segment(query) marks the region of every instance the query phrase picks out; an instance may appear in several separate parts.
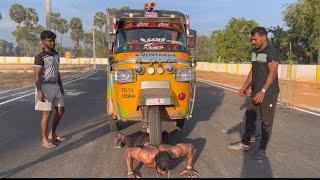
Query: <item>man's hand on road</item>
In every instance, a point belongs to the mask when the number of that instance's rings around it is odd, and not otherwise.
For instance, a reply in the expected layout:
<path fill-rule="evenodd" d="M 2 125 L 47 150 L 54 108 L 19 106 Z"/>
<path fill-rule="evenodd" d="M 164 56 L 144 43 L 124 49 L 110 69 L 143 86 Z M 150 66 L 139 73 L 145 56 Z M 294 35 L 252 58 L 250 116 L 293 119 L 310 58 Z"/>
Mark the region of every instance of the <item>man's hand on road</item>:
<path fill-rule="evenodd" d="M 127 178 L 141 178 L 141 177 L 137 175 L 133 172 L 129 172 L 127 175 Z"/>
<path fill-rule="evenodd" d="M 261 92 L 257 93 L 253 99 L 253 103 L 256 104 L 261 104 L 262 103 L 264 99 L 265 93 Z"/>
<path fill-rule="evenodd" d="M 180 175 L 183 175 L 184 174 L 188 176 L 189 177 L 196 177 L 200 175 L 197 171 L 192 168 L 193 169 L 189 169 L 185 168 L 180 172 Z"/>

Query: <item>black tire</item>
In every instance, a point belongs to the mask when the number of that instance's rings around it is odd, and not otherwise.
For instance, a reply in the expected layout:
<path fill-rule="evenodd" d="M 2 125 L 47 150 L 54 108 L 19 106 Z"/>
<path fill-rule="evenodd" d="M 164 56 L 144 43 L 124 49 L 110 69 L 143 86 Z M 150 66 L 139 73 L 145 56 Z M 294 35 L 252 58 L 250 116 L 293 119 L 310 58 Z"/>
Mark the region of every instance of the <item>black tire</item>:
<path fill-rule="evenodd" d="M 160 115 L 160 106 L 151 106 L 147 109 L 149 110 L 148 114 L 149 126 L 150 130 L 149 134 L 150 140 L 151 145 L 155 146 L 159 146 L 162 142 L 162 129 Z"/>
<path fill-rule="evenodd" d="M 116 118 L 112 117 L 110 117 L 109 120 L 110 124 L 109 122 L 110 130 L 114 132 L 118 131 L 118 124 Z"/>

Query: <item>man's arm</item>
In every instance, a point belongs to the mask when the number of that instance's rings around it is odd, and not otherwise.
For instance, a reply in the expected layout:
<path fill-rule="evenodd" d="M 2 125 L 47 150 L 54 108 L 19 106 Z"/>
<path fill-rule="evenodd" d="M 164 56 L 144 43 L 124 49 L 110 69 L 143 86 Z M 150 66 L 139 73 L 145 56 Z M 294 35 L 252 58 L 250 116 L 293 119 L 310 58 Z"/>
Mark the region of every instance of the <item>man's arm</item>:
<path fill-rule="evenodd" d="M 247 90 L 250 86 L 252 81 L 252 69 L 251 69 L 244 84 L 240 90 L 239 89 L 239 93 L 242 97 L 243 96 L 245 95 Z"/>
<path fill-rule="evenodd" d="M 63 96 L 64 94 L 64 90 L 61 78 L 60 72 L 58 72 L 58 82 L 60 89 L 60 90 L 62 94 Z"/>
<path fill-rule="evenodd" d="M 134 155 L 137 151 L 139 149 L 135 148 L 126 148 L 125 153 L 125 157 L 127 168 L 127 177 L 130 178 L 137 178 L 135 177 L 141 178 L 135 174 L 133 170 L 133 165 Z"/>
<path fill-rule="evenodd" d="M 188 143 L 180 143 L 173 146 L 160 146 L 159 149 L 161 151 L 166 151 L 170 150 L 175 156 L 175 158 L 184 157 L 186 158 L 186 166 L 180 173 L 180 174 L 184 174 L 189 176 L 190 177 L 195 177 L 199 175 L 199 174 L 193 167 L 193 162 L 196 151 L 196 150 L 192 144 Z"/>
<path fill-rule="evenodd" d="M 41 77 L 42 67 L 40 66 L 34 66 L 35 78 L 35 82 L 38 93 L 38 96 L 40 97 L 38 97 L 40 101 L 45 102 L 43 92 L 42 94 L 41 81 Z"/>

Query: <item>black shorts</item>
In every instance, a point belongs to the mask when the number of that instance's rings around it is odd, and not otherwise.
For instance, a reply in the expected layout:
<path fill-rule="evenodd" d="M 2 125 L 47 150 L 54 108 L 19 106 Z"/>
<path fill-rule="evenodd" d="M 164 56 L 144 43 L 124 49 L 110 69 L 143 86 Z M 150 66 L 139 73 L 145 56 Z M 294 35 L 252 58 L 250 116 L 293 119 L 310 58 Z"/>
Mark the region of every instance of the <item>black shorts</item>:
<path fill-rule="evenodd" d="M 124 142 L 127 146 L 128 147 L 140 147 L 142 148 L 145 143 L 149 142 L 149 133 L 140 131 L 139 131 L 129 135 L 128 135 L 124 138 Z M 162 135 L 163 142 L 164 141 L 166 141 L 168 136 L 167 132 L 163 132 Z"/>

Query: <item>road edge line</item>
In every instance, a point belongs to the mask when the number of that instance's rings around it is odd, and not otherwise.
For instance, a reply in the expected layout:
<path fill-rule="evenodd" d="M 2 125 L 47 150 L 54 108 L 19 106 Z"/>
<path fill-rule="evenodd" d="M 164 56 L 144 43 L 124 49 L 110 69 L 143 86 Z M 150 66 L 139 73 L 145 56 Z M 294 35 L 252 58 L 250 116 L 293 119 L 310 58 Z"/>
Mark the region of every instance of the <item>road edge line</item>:
<path fill-rule="evenodd" d="M 5 101 L 0 103 L 0 106 L 16 100 L 29 96 L 35 93 L 34 92 L 24 95 L 11 99 Z M 64 83 L 62 84 L 67 84 L 83 79 L 92 75 L 98 72 L 99 71 L 93 71 L 95 72 L 86 75 L 82 77 L 78 78 L 75 79 Z"/>
<path fill-rule="evenodd" d="M 205 83 L 218 87 L 234 92 L 238 92 L 236 89 L 235 91 L 236 87 L 226 85 L 218 83 L 217 83 L 210 81 L 202 79 L 197 78 L 197 81 Z M 313 112 L 308 110 L 295 107 L 289 107 L 289 108 L 304 112 L 310 114 L 317 116 L 319 116 L 320 118 L 320 113 Z M 276 103 L 279 104 L 281 103 Z"/>

